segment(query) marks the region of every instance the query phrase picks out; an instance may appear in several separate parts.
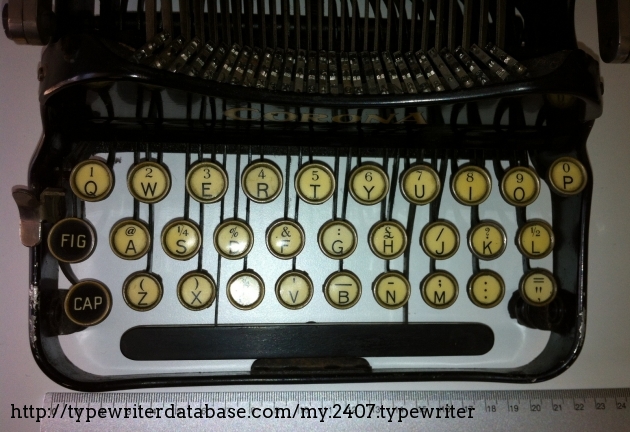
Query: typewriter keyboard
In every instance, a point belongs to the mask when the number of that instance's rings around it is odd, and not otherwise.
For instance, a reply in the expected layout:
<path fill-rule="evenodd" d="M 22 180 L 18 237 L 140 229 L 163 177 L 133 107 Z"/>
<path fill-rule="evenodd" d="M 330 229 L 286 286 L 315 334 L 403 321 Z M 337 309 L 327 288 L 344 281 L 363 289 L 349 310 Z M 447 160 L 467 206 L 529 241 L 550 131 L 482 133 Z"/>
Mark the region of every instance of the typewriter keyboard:
<path fill-rule="evenodd" d="M 293 154 L 260 155 L 252 145 L 243 154 L 228 154 L 220 144 L 208 149 L 191 144 L 185 153 L 158 153 L 139 143 L 135 152 L 100 153 L 72 167 L 67 189 L 75 194 L 77 207 L 50 229 L 47 240 L 50 251 L 59 260 L 67 279 L 60 279 L 60 288 L 70 288 L 63 307 L 68 319 L 88 329 L 59 337 L 64 350 L 73 363 L 92 373 L 113 375 L 137 372 L 249 370 L 256 353 L 249 359 L 182 360 L 178 362 L 134 361 L 125 357 L 118 346 L 125 332 L 136 326 L 213 325 L 369 324 L 429 322 L 486 324 L 495 335 L 492 350 L 478 356 L 378 357 L 368 359 L 373 367 L 516 367 L 527 363 L 542 352 L 550 332 L 523 327 L 509 316 L 507 304 L 516 291 L 529 305 L 542 306 L 552 301 L 558 289 L 552 270 L 554 241 L 550 194 L 577 194 L 587 183 L 586 171 L 576 159 L 560 157 L 547 173 L 537 173 L 529 164 L 495 160 L 470 161 L 444 157 L 408 158 L 394 150 L 381 157 L 360 157 L 338 151 L 336 156 L 310 156 L 306 149 Z M 233 345 L 248 344 L 235 333 Z"/>

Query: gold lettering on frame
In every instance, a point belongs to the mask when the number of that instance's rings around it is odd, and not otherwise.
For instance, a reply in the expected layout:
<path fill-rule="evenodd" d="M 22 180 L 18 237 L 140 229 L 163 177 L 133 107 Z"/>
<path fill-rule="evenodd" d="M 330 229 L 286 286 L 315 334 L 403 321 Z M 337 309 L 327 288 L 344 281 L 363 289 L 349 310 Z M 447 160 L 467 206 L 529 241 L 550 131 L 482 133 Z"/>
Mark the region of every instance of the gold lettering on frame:
<path fill-rule="evenodd" d="M 366 123 L 373 123 L 377 122 L 383 124 L 391 124 L 391 122 L 396 120 L 396 114 L 392 113 L 386 119 L 374 114 L 369 114 L 365 122 Z"/>
<path fill-rule="evenodd" d="M 361 122 L 361 116 L 357 115 L 343 114 L 332 117 L 332 122 L 339 123 L 357 123 Z"/>
<path fill-rule="evenodd" d="M 396 122 L 396 124 L 400 124 L 404 123 L 411 122 L 418 124 L 426 124 L 425 120 L 420 112 L 413 112 L 415 113 L 411 113 L 398 122 Z"/>
<path fill-rule="evenodd" d="M 295 121 L 298 117 L 297 114 L 296 114 L 289 112 L 270 112 L 263 115 L 266 120 L 281 122 Z"/>
<path fill-rule="evenodd" d="M 328 119 L 328 115 L 324 114 L 304 113 L 301 118 L 300 122 L 317 122 L 322 123 L 326 122 L 326 119 Z"/>
<path fill-rule="evenodd" d="M 259 110 L 250 108 L 245 108 L 237 107 L 224 111 L 224 117 L 234 120 L 249 121 L 253 121 L 260 120 L 260 116 L 250 118 L 246 118 L 247 112 L 255 113 L 259 114 L 261 112 Z M 238 114 L 242 112 L 245 114 Z"/>

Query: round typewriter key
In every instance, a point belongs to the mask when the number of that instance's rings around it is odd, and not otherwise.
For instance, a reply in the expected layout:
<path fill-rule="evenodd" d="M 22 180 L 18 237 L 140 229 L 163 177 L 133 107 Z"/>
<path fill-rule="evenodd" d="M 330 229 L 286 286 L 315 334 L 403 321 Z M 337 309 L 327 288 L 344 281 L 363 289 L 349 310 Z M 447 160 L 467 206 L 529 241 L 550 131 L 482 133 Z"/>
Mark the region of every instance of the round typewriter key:
<path fill-rule="evenodd" d="M 507 244 L 507 237 L 505 231 L 498 223 L 491 221 L 481 221 L 479 224 L 471 229 L 468 234 L 468 246 L 472 253 L 482 260 L 492 260 L 498 258 L 505 251 Z"/>
<path fill-rule="evenodd" d="M 544 306 L 552 302 L 557 293 L 557 285 L 554 277 L 549 271 L 542 269 L 534 269 L 522 277 L 519 285 L 521 295 L 524 301 L 534 306 Z"/>
<path fill-rule="evenodd" d="M 294 221 L 290 220 L 280 220 L 273 223 L 267 230 L 267 247 L 272 254 L 278 258 L 283 259 L 290 259 L 299 254 L 303 249 L 305 241 L 305 235 L 301 225 Z"/>
<path fill-rule="evenodd" d="M 185 274 L 178 283 L 177 290 L 177 295 L 180 302 L 185 308 L 195 311 L 206 309 L 214 302 L 216 293 L 216 286 L 211 276 L 204 272 L 200 271 L 192 271 Z"/>
<path fill-rule="evenodd" d="M 259 305 L 263 301 L 265 290 L 264 283 L 258 274 L 250 270 L 246 270 L 237 273 L 232 276 L 228 282 L 227 287 L 227 295 L 228 299 L 233 306 L 239 309 L 246 310 L 252 309 Z"/>
<path fill-rule="evenodd" d="M 162 282 L 154 275 L 150 273 L 141 271 L 132 274 L 127 278 L 123 284 L 123 298 L 129 307 L 137 311 L 147 311 L 152 309 L 159 303 L 162 298 L 163 292 Z"/>
<path fill-rule="evenodd" d="M 402 175 L 400 184 L 402 193 L 406 200 L 413 204 L 420 205 L 424 205 L 429 203 L 435 199 L 439 193 L 441 185 L 440 179 L 437 173 L 430 166 L 424 165 L 417 165 L 409 168 Z"/>
<path fill-rule="evenodd" d="M 169 193 L 171 184 L 170 175 L 166 167 L 156 162 L 148 161 L 144 161 L 132 167 L 128 175 L 128 188 L 131 194 L 139 201 L 150 204 L 159 202 Z"/>
<path fill-rule="evenodd" d="M 225 221 L 216 228 L 214 234 L 214 245 L 217 252 L 227 259 L 240 259 L 249 253 L 254 243 L 254 234 L 250 227 L 243 221 L 234 219 Z"/>
<path fill-rule="evenodd" d="M 552 252 L 554 245 L 554 235 L 551 227 L 547 222 L 540 220 L 532 220 L 521 227 L 516 239 L 517 246 L 521 254 L 531 259 L 540 259 L 546 257 Z"/>
<path fill-rule="evenodd" d="M 343 220 L 330 220 L 321 227 L 318 234 L 318 240 L 319 246 L 323 253 L 330 258 L 340 260 L 348 257 L 354 252 L 357 246 L 357 234 L 354 226 L 347 221 Z"/>
<path fill-rule="evenodd" d="M 114 176 L 110 169 L 104 162 L 94 159 L 90 159 L 82 162 L 75 166 L 70 177 L 70 185 L 73 192 L 76 196 L 85 201 L 93 202 L 102 200 L 108 197 L 113 188 L 114 182 Z"/>
<path fill-rule="evenodd" d="M 566 196 L 574 195 L 580 193 L 586 187 L 588 175 L 585 168 L 582 163 L 575 159 L 570 157 L 564 157 L 556 160 L 549 169 L 549 179 L 551 184 L 556 192 L 561 195 Z"/>
<path fill-rule="evenodd" d="M 273 201 L 280 193 L 282 189 L 282 175 L 278 167 L 273 163 L 269 161 L 264 161 L 260 160 L 252 163 L 246 167 L 242 175 L 241 182 L 244 193 L 252 200 L 259 203 L 267 203 Z"/>
<path fill-rule="evenodd" d="M 68 318 L 73 322 L 82 326 L 90 326 L 98 324 L 107 318 L 110 312 L 112 304 L 111 294 L 108 288 L 99 281 L 88 279 L 79 282 L 71 287 L 67 294 L 64 303 L 64 310 Z"/>
<path fill-rule="evenodd" d="M 411 291 L 411 287 L 408 281 L 401 272 L 391 271 L 379 275 L 373 283 L 373 294 L 375 299 L 380 306 L 389 309 L 397 309 L 405 305 L 409 299 Z"/>
<path fill-rule="evenodd" d="M 442 309 L 447 308 L 455 302 L 458 296 L 458 284 L 456 279 L 449 273 L 445 271 L 438 270 L 426 276 L 422 281 L 420 287 L 422 296 L 427 305 L 437 309 Z"/>
<path fill-rule="evenodd" d="M 459 247 L 459 233 L 455 225 L 450 222 L 444 220 L 440 220 L 426 225 L 422 230 L 420 236 L 420 240 L 421 246 L 424 251 L 429 257 L 440 260 L 447 259 L 453 256 L 457 251 Z"/>
<path fill-rule="evenodd" d="M 150 233 L 145 225 L 137 220 L 129 219 L 125 219 L 116 223 L 110 232 L 110 246 L 112 250 L 118 257 L 129 260 L 139 259 L 147 253 L 150 247 L 151 241 Z"/>
<path fill-rule="evenodd" d="M 207 161 L 202 161 L 194 164 L 189 170 L 186 177 L 186 189 L 192 198 L 202 203 L 213 203 L 219 201 L 225 194 L 228 188 L 228 178 L 223 168 L 215 162 Z"/>
<path fill-rule="evenodd" d="M 471 206 L 480 204 L 486 200 L 490 194 L 491 190 L 491 180 L 490 176 L 486 170 L 480 167 L 472 165 L 463 166 L 453 177 L 452 182 L 452 192 L 455 199 L 462 204 Z"/>
<path fill-rule="evenodd" d="M 311 280 L 307 273 L 300 271 L 292 270 L 281 275 L 276 284 L 276 296 L 279 302 L 285 307 L 289 309 L 301 309 L 309 303 L 313 295 L 313 285 Z"/>
<path fill-rule="evenodd" d="M 489 270 L 483 270 L 471 277 L 468 283 L 468 295 L 471 301 L 477 306 L 483 308 L 491 308 L 497 306 L 503 299 L 505 292 L 505 285 L 503 280 L 499 274 Z"/>
<path fill-rule="evenodd" d="M 389 180 L 385 171 L 378 165 L 371 163 L 364 163 L 353 170 L 350 176 L 349 183 L 349 189 L 352 196 L 355 200 L 361 204 L 368 205 L 373 205 L 383 200 L 386 196 L 389 189 Z"/>
<path fill-rule="evenodd" d="M 501 193 L 505 201 L 514 206 L 527 206 L 536 200 L 540 191 L 540 181 L 534 170 L 528 167 L 515 167 L 508 170 L 503 177 L 501 184 Z"/>
<path fill-rule="evenodd" d="M 348 309 L 355 305 L 359 300 L 361 296 L 362 286 L 358 277 L 352 272 L 344 270 L 333 273 L 327 278 L 324 284 L 324 291 L 325 297 L 330 305 L 338 309 Z"/>
<path fill-rule="evenodd" d="M 303 201 L 312 204 L 322 204 L 331 197 L 335 190 L 336 182 L 335 177 L 331 169 L 323 163 L 316 162 L 304 165 L 297 173 L 295 179 L 295 187 L 298 194 Z"/>
<path fill-rule="evenodd" d="M 74 218 L 67 218 L 61 220 L 54 225 L 51 229 L 48 236 L 48 247 L 52 255 L 59 261 L 70 263 L 76 263 L 81 262 L 90 257 L 93 252 L 96 245 L 96 232 L 90 223 L 82 219 Z"/>
<path fill-rule="evenodd" d="M 407 245 L 407 234 L 405 228 L 398 221 L 381 221 L 372 226 L 368 236 L 370 248 L 374 254 L 380 258 L 389 260 L 397 258 L 404 253 Z"/>
<path fill-rule="evenodd" d="M 187 260 L 196 255 L 201 246 L 201 234 L 196 224 L 190 221 L 183 219 L 178 219 L 171 222 L 164 227 L 161 237 L 162 242 L 162 246 L 166 254 L 172 258 L 180 260 Z"/>

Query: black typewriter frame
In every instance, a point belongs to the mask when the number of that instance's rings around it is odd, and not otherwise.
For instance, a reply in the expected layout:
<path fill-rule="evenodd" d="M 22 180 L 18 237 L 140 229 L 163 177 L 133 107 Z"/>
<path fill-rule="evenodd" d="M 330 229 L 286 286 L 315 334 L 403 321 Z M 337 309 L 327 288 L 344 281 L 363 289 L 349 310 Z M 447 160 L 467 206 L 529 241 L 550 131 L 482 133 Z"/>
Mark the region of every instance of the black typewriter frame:
<path fill-rule="evenodd" d="M 159 85 L 197 93 L 220 100 L 247 100 L 263 102 L 272 98 L 275 105 L 307 110 L 311 107 L 402 107 L 433 106 L 444 103 L 464 103 L 499 98 L 508 101 L 532 94 L 562 94 L 574 96 L 577 102 L 569 111 L 550 111 L 546 127 L 532 128 L 503 126 L 463 127 L 446 123 L 440 126 L 404 125 L 384 132 L 406 136 L 410 141 L 431 142 L 422 148 L 446 158 L 457 153 L 466 156 L 468 143 L 481 144 L 488 151 L 499 155 L 506 138 L 517 150 L 524 139 L 536 142 L 529 154 L 538 172 L 545 173 L 556 155 L 571 155 L 583 163 L 591 180 L 592 175 L 586 151 L 586 140 L 595 118 L 601 114 L 601 89 L 597 63 L 580 50 L 562 52 L 537 60 L 541 73 L 523 81 L 467 91 L 465 95 L 449 93 L 409 96 L 366 96 L 358 102 L 356 98 L 295 95 L 248 89 L 208 82 L 202 86 L 195 80 L 132 64 L 117 56 L 93 35 L 70 35 L 62 38 L 47 47 L 42 60 L 43 75 L 40 90 L 44 135 L 31 163 L 29 185 L 38 197 L 48 186 L 59 186 L 59 174 L 48 167 L 62 167 L 68 143 L 117 139 L 149 141 L 157 145 L 169 145 L 176 151 L 182 151 L 185 142 L 200 145 L 200 130 L 233 142 L 260 129 L 260 123 L 252 122 L 239 129 L 232 129 L 223 121 L 192 125 L 189 121 L 171 125 L 155 122 L 114 125 L 106 121 L 99 124 L 77 121 L 77 117 L 69 114 L 68 107 L 79 109 L 69 113 L 80 114 L 84 88 L 92 83 L 128 80 L 143 86 Z M 546 348 L 532 363 L 513 369 L 487 369 L 374 371 L 364 367 L 336 371 L 262 370 L 241 374 L 175 374 L 99 376 L 82 371 L 67 359 L 60 345 L 58 335 L 78 330 L 63 320 L 62 305 L 65 291 L 59 290 L 57 283 L 59 264 L 48 252 L 45 242 L 30 248 L 30 311 L 29 324 L 31 348 L 36 361 L 45 374 L 58 383 L 69 388 L 86 391 L 106 391 L 136 388 L 194 385 L 289 383 L 375 382 L 394 381 L 496 381 L 518 383 L 538 382 L 552 378 L 566 370 L 575 360 L 584 342 L 585 330 L 588 222 L 592 189 L 592 180 L 583 191 L 572 198 L 552 195 L 555 235 L 564 239 L 563 247 L 554 251 L 554 272 L 558 277 L 562 299 L 572 319 L 559 325 L 554 324 L 549 311 L 531 311 L 516 299 L 511 300 L 514 317 L 526 326 L 547 325 L 553 330 Z M 263 141 L 277 144 L 277 137 L 303 137 L 313 133 L 327 135 L 314 124 L 273 126 L 265 123 Z M 369 140 L 363 133 L 370 130 L 370 125 L 339 125 L 333 133 Z M 53 220 L 43 220 L 42 233 L 44 239 Z"/>

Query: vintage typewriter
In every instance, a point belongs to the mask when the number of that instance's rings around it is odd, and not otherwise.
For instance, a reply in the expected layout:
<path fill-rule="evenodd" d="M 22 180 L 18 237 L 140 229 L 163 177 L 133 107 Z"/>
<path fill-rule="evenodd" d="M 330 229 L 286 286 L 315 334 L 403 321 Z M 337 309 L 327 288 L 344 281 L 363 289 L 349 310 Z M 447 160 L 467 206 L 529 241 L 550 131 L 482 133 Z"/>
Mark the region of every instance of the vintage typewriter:
<path fill-rule="evenodd" d="M 575 361 L 585 337 L 588 218 L 593 181 L 585 146 L 593 121 L 603 112 L 598 62 L 577 47 L 573 25 L 573 2 L 520 0 L 220 0 L 72 2 L 10 2 L 3 10 L 5 32 L 18 42 L 46 45 L 38 72 L 44 134 L 30 166 L 30 185 L 12 190 L 21 216 L 21 241 L 31 249 L 30 333 L 33 356 L 47 376 L 67 387 L 84 390 L 235 383 L 448 380 L 535 382 L 555 377 Z"/>

